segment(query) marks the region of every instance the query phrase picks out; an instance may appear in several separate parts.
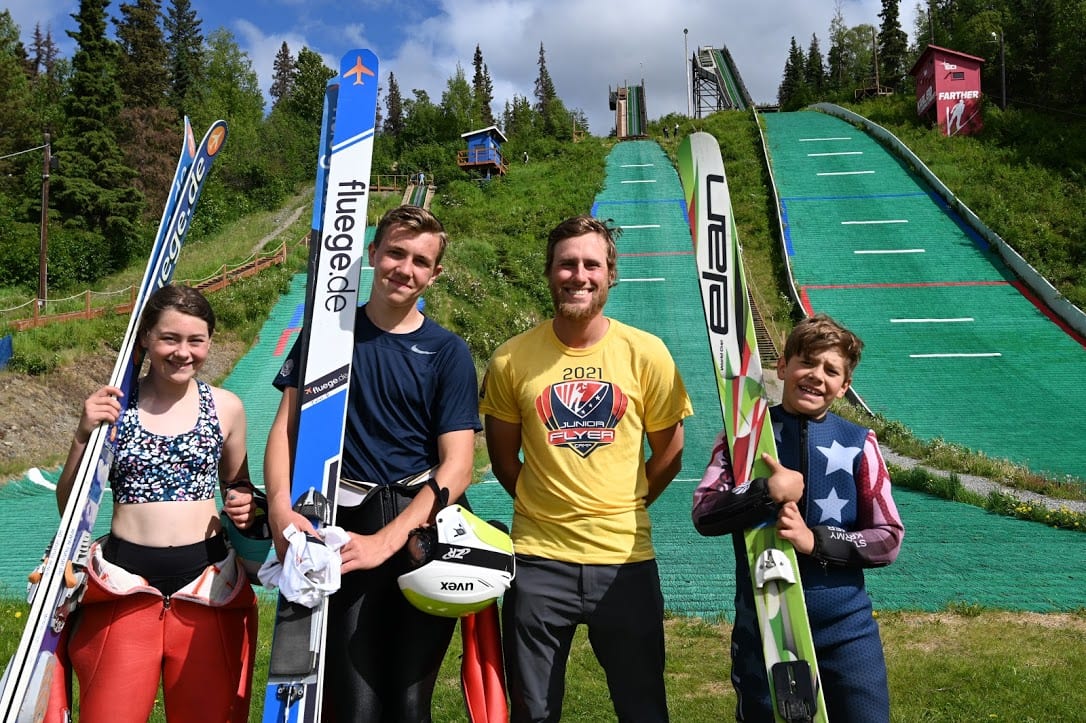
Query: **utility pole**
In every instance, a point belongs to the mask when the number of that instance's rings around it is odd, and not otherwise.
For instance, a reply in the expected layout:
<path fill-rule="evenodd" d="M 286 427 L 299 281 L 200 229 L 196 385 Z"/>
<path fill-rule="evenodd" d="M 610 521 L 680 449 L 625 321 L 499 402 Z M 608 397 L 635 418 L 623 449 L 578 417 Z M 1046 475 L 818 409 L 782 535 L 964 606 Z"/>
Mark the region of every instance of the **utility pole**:
<path fill-rule="evenodd" d="M 1001 109 L 1005 111 L 1007 106 L 1006 83 L 1005 60 L 1004 30 L 1001 26 L 999 33 L 1000 60 L 1001 76 Z"/>
<path fill-rule="evenodd" d="M 687 85 L 687 113 L 688 117 L 693 117 L 692 104 L 691 68 L 691 61 L 688 49 L 688 29 L 684 27 L 684 66 L 686 71 Z"/>
<path fill-rule="evenodd" d="M 878 47 L 876 34 L 874 29 L 872 26 L 872 46 L 874 62 L 875 82 L 875 94 L 879 96 L 881 89 L 879 73 Z"/>
<path fill-rule="evenodd" d="M 39 270 L 38 299 L 38 308 L 44 310 L 47 297 L 47 258 L 48 236 L 48 214 L 49 182 L 52 158 L 51 157 L 51 138 L 50 133 L 44 132 L 44 153 L 42 179 L 40 229 Z"/>

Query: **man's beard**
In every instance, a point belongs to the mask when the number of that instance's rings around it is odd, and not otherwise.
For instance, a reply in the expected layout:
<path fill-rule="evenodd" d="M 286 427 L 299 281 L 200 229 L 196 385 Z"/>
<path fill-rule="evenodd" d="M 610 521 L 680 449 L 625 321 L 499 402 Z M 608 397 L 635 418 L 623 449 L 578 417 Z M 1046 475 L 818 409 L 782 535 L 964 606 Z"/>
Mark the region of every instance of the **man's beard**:
<path fill-rule="evenodd" d="M 556 315 L 568 321 L 579 322 L 590 320 L 601 313 L 609 296 L 609 287 L 601 287 L 592 293 L 591 303 L 586 306 L 560 301 L 561 291 L 553 285 L 550 290 Z"/>

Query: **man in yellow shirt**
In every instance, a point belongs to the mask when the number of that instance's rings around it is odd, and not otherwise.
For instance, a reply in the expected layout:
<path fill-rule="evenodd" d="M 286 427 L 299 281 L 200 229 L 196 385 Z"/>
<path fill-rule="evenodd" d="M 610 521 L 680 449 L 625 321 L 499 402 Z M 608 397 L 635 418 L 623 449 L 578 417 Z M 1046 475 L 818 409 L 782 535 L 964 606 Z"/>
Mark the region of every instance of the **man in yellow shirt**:
<path fill-rule="evenodd" d="M 556 316 L 500 346 L 490 360 L 480 397 L 488 448 L 495 477 L 514 498 L 513 539 L 517 555 L 517 576 L 503 603 L 503 623 L 513 721 L 558 721 L 561 716 L 565 668 L 576 625 L 586 624 L 593 649 L 606 674 L 616 715 L 623 721 L 666 721 L 668 716 L 664 683 L 663 601 L 647 509 L 681 469 L 683 422 L 693 408 L 671 356 L 661 339 L 603 315 L 609 288 L 617 282 L 617 230 L 586 215 L 565 220 L 549 234 L 545 270 Z M 651 453 L 646 461 L 645 441 Z"/>

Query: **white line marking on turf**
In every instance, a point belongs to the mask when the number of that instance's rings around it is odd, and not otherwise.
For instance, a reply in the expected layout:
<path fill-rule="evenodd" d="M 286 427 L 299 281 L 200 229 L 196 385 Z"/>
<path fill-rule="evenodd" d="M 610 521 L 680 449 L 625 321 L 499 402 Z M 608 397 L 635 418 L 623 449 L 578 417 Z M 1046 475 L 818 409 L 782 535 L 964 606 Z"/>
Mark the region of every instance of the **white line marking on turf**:
<path fill-rule="evenodd" d="M 653 229 L 660 228 L 660 224 L 641 224 L 637 225 L 621 225 L 621 229 Z"/>
<path fill-rule="evenodd" d="M 656 179 L 645 179 L 643 180 L 625 180 L 621 181 L 622 184 L 645 183 L 657 183 Z"/>
<path fill-rule="evenodd" d="M 842 225 L 866 225 L 889 224 L 901 224 L 908 223 L 908 219 L 888 219 L 884 220 L 866 220 L 844 221 L 841 222 Z"/>
<path fill-rule="evenodd" d="M 1002 353 L 995 352 L 991 353 L 944 353 L 922 354 L 909 354 L 910 358 L 924 359 L 925 358 L 978 358 L 1001 357 Z"/>
<path fill-rule="evenodd" d="M 962 317 L 958 318 L 891 318 L 890 323 L 954 323 L 973 322 L 976 320 L 972 317 Z"/>
<path fill-rule="evenodd" d="M 619 167 L 626 168 L 634 168 L 651 167 L 655 167 L 655 163 L 647 163 L 643 164 L 623 164 Z"/>
<path fill-rule="evenodd" d="M 33 483 L 51 490 L 56 490 L 56 485 L 48 481 L 43 475 L 40 469 L 33 467 L 26 471 L 27 478 Z"/>
<path fill-rule="evenodd" d="M 840 141 L 851 140 L 851 137 L 823 137 L 821 138 L 815 137 L 813 138 L 803 138 L 799 139 L 799 142 L 807 142 L 830 141 Z"/>
<path fill-rule="evenodd" d="M 854 250 L 853 254 L 862 255 L 894 254 L 926 253 L 926 249 L 889 249 L 887 250 Z"/>
<path fill-rule="evenodd" d="M 667 279 L 664 277 L 647 277 L 645 278 L 621 278 L 620 281 L 627 282 L 661 282 Z"/>
<path fill-rule="evenodd" d="M 815 174 L 820 177 L 827 176 L 863 175 L 872 175 L 876 172 L 873 170 L 867 170 L 863 171 L 841 172 L 822 172 Z"/>
<path fill-rule="evenodd" d="M 814 153 L 810 153 L 806 155 L 809 157 L 828 157 L 835 156 L 858 155 L 863 155 L 864 151 L 850 151 L 848 152 L 834 152 Z"/>

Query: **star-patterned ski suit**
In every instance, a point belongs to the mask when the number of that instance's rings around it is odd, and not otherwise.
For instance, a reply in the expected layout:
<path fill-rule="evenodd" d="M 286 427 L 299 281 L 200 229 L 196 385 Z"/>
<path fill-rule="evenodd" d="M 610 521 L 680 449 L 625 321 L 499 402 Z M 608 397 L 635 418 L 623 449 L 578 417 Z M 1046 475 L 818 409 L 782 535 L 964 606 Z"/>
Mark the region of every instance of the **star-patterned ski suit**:
<path fill-rule="evenodd" d="M 812 555 L 797 554 L 829 720 L 871 723 L 889 720 L 889 697 L 881 642 L 864 581 L 863 568 L 885 566 L 897 558 L 904 530 L 891 495 L 890 480 L 874 433 L 830 413 L 818 420 L 791 414 L 778 405 L 770 410 L 780 463 L 804 474 L 805 491 L 798 505 L 816 540 Z M 766 479 L 760 478 L 736 488 L 725 434 L 721 433 L 715 442 L 712 457 L 694 496 L 693 521 L 703 535 L 733 534 L 736 568 L 736 611 L 732 639 L 732 680 L 738 695 L 737 720 L 773 721 L 743 530 L 776 515 L 777 506 L 769 497 Z"/>

